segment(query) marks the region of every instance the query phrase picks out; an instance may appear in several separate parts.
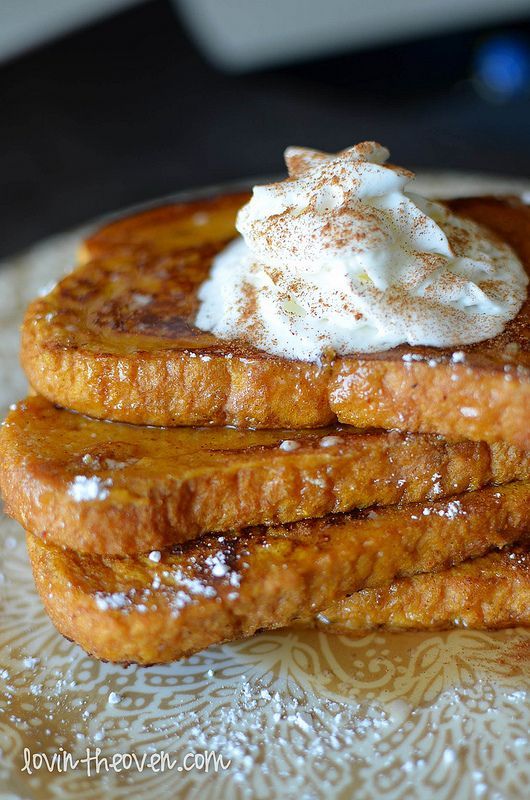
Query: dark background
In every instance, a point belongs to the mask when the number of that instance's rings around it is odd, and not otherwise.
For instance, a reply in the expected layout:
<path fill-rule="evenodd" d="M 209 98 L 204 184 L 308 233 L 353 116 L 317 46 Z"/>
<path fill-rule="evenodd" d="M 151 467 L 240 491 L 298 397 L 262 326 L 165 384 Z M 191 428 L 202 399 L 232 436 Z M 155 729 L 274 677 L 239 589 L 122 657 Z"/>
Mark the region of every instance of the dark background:
<path fill-rule="evenodd" d="M 225 75 L 206 63 L 185 34 L 167 1 L 159 0 L 126 12 L 24 56 L 0 68 L 0 255 L 5 255 L 41 237 L 112 210 L 184 188 L 282 171 L 281 152 L 287 144 L 300 144 L 335 150 L 370 137 L 390 146 L 395 162 L 417 167 L 458 168 L 530 176 L 530 101 L 526 89 L 507 97 L 490 97 L 472 80 L 483 44 L 497 32 L 490 28 L 474 30 L 247 75 Z M 530 42 L 530 24 L 524 20 L 500 31 Z"/>

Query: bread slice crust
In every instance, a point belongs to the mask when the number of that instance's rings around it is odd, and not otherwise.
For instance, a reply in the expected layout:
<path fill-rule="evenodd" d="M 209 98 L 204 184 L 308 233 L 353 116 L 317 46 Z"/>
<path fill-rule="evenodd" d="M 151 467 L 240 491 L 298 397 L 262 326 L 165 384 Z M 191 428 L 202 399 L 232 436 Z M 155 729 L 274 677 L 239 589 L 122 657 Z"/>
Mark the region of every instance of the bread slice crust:
<path fill-rule="evenodd" d="M 241 341 L 223 341 L 194 327 L 198 288 L 207 277 L 212 259 L 235 234 L 234 217 L 249 195 L 239 193 L 151 210 L 111 223 L 93 234 L 82 247 L 83 264 L 47 295 L 30 304 L 22 329 L 22 362 L 33 388 L 53 402 L 94 417 L 151 425 L 234 425 L 238 427 L 303 428 L 326 426 L 337 420 L 354 426 L 432 432 L 480 441 L 506 441 L 530 448 L 530 300 L 500 335 L 489 341 L 459 348 L 399 347 L 389 351 L 325 359 L 320 364 L 286 360 L 265 353 Z M 510 244 L 530 271 L 530 208 L 511 198 L 473 198 L 449 202 L 453 211 L 481 223 Z"/>
<path fill-rule="evenodd" d="M 37 589 L 52 621 L 63 635 L 79 643 L 89 653 L 104 660 L 145 664 L 168 662 L 198 651 L 210 645 L 249 636 L 260 630 L 287 626 L 299 619 L 322 612 L 335 602 L 360 589 L 381 587 L 399 578 L 440 570 L 521 539 L 530 528 L 530 483 L 518 481 L 504 486 L 466 493 L 449 500 L 343 514 L 277 527 L 252 529 L 240 535 L 207 536 L 153 555 L 134 558 L 86 555 L 47 544 L 28 533 L 27 543 Z"/>
<path fill-rule="evenodd" d="M 438 436 L 381 431 L 361 431 L 347 426 L 295 431 L 270 430 L 242 431 L 224 428 L 146 428 L 120 423 L 107 423 L 57 408 L 43 397 L 28 397 L 10 412 L 0 432 L 0 484 L 8 513 L 34 534 L 46 534 L 46 540 L 83 552 L 131 554 L 161 549 L 211 531 L 222 531 L 262 524 L 281 524 L 369 506 L 433 500 L 494 484 L 530 477 L 530 453 L 502 443 L 449 442 Z"/>
<path fill-rule="evenodd" d="M 425 573 L 398 580 L 384 587 L 362 590 L 338 601 L 318 615 L 297 621 L 297 626 L 315 628 L 324 632 L 342 635 L 361 635 L 376 629 L 392 631 L 445 630 L 456 628 L 491 630 L 518 627 L 530 627 L 530 540 L 523 545 L 506 547 L 499 551 L 493 551 L 480 558 L 468 560 L 449 569 L 433 573 Z"/>

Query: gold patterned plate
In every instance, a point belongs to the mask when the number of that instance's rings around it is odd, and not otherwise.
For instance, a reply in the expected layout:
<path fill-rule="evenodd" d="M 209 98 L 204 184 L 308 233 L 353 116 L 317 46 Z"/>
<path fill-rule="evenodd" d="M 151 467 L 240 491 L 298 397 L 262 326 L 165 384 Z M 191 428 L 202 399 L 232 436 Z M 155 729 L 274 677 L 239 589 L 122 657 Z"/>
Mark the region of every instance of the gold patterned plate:
<path fill-rule="evenodd" d="M 0 800 L 79 800 L 135 798 L 222 800 L 241 798 L 295 798 L 301 800 L 356 798 L 364 800 L 503 798 L 527 800 L 530 795 L 530 631 L 514 630 L 492 634 L 468 631 L 428 634 L 372 634 L 357 639 L 304 631 L 264 633 L 246 641 L 213 648 L 176 665 L 127 669 L 97 662 L 57 633 L 42 610 L 34 589 L 20 527 L 2 515 L 0 523 Z M 0 267 L 0 411 L 25 394 L 27 386 L 18 365 L 18 329 L 26 302 L 73 265 L 74 251 L 84 230 L 50 239 Z M 530 192 L 529 182 L 446 174 L 420 176 L 418 190 L 439 196 L 496 192 Z"/>

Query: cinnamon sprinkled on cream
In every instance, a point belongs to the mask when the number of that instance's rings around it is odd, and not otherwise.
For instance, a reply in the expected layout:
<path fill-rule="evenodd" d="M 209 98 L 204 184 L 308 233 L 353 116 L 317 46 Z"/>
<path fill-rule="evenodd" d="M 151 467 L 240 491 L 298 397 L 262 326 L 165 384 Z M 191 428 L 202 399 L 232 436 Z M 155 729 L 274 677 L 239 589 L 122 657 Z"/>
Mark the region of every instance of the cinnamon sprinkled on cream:
<path fill-rule="evenodd" d="M 238 212 L 237 227 L 243 237 L 230 244 L 214 261 L 209 279 L 200 287 L 197 326 L 226 339 L 241 338 L 266 351 L 283 357 L 314 361 L 326 354 L 384 350 L 405 342 L 412 345 L 457 346 L 492 338 L 517 314 L 526 296 L 527 275 L 513 251 L 480 225 L 452 214 L 446 207 L 413 194 L 406 187 L 415 175 L 407 170 L 385 163 L 390 153 L 375 142 L 365 142 L 334 155 L 292 146 L 284 153 L 290 177 L 280 183 L 255 187 L 251 201 Z"/>

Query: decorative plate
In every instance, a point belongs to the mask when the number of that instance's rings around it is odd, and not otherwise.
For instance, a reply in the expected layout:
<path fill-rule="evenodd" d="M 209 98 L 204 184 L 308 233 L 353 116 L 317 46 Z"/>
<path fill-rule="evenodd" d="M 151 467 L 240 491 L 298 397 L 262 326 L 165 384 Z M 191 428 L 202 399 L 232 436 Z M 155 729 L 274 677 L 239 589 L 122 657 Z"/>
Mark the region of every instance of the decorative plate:
<path fill-rule="evenodd" d="M 371 634 L 358 639 L 298 631 L 264 633 L 249 640 L 210 649 L 183 662 L 160 667 L 126 669 L 95 661 L 55 631 L 42 609 L 34 589 L 20 528 L 2 515 L 0 531 L 0 800 L 156 798 L 160 800 L 255 798 L 350 798 L 388 800 L 419 798 L 528 798 L 530 789 L 530 631 L 514 630 L 492 634 L 464 631 L 439 634 Z M 26 302 L 71 266 L 83 229 L 46 241 L 0 267 L 0 403 L 2 416 L 10 403 L 26 394 L 26 384 L 18 365 L 18 329 Z M 465 175 L 421 175 L 418 190 L 442 196 L 494 191 L 520 193 L 530 190 L 530 183 Z"/>

